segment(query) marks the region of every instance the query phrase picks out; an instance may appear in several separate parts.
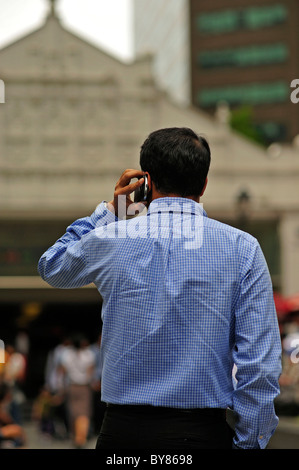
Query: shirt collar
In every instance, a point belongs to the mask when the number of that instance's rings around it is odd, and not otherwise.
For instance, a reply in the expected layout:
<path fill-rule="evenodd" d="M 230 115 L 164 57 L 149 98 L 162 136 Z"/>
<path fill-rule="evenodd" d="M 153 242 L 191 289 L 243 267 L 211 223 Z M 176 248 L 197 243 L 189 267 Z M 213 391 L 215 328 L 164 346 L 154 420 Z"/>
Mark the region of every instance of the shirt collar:
<path fill-rule="evenodd" d="M 164 198 L 159 198 L 152 201 L 149 206 L 148 210 L 148 214 L 155 213 L 168 212 L 175 212 L 186 213 L 203 216 L 207 216 L 206 212 L 203 208 L 203 203 L 198 203 L 190 199 L 185 198 L 181 197 L 162 197 Z"/>

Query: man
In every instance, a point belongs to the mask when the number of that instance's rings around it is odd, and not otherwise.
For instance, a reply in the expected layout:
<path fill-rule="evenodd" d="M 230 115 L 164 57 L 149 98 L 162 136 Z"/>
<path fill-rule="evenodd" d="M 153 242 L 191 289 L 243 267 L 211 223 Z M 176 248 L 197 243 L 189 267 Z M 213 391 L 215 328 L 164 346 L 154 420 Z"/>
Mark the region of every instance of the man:
<path fill-rule="evenodd" d="M 265 448 L 277 425 L 273 402 L 279 391 L 278 380 L 280 373 L 280 339 L 269 272 L 259 244 L 251 235 L 208 218 L 199 201 L 206 187 L 210 161 L 210 149 L 206 140 L 187 128 L 169 128 L 152 132 L 141 147 L 140 160 L 141 170 L 126 170 L 117 183 L 112 201 L 101 203 L 91 216 L 74 222 L 63 237 L 40 258 L 39 273 L 52 286 L 71 289 L 94 282 L 103 298 L 102 313 L 103 325 L 101 346 L 103 359 L 102 382 L 102 400 L 108 404 L 97 446 L 101 449 L 140 448 L 188 449 L 197 448 Z M 135 214 L 130 194 L 145 184 L 145 177 L 148 185 L 147 215 L 121 220 L 117 217 L 125 212 L 120 203 L 126 204 L 128 214 Z M 225 417 L 227 408 L 232 409 L 236 417 L 235 434 L 227 424 Z M 237 385 L 232 379 L 233 366 L 237 369 L 235 377 Z"/>

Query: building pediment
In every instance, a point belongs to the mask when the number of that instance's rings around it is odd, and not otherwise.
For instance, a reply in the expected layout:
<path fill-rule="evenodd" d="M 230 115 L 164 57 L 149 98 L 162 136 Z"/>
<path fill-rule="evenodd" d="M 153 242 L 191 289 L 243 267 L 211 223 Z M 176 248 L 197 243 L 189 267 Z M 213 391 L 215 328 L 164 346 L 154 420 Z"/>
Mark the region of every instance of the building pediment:
<path fill-rule="evenodd" d="M 64 28 L 57 17 L 52 15 L 48 17 L 44 25 L 39 29 L 0 50 L 0 70 L 1 78 L 6 79 L 21 77 L 23 79 L 28 78 L 32 79 L 45 77 L 50 78 L 60 77 L 85 78 L 101 78 L 107 81 L 107 69 L 110 71 L 108 76 L 121 76 L 126 65 L 89 43 Z"/>

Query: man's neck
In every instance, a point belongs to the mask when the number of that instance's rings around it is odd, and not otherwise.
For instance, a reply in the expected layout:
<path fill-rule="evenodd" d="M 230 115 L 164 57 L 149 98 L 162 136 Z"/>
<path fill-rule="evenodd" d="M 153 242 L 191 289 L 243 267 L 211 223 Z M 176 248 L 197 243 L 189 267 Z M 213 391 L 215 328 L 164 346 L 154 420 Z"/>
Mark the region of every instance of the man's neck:
<path fill-rule="evenodd" d="M 156 199 L 168 197 L 184 197 L 185 199 L 189 199 L 194 201 L 198 203 L 200 202 L 200 196 L 182 196 L 178 194 L 173 193 L 169 193 L 165 194 L 158 191 L 154 188 L 153 189 L 151 196 L 151 202 Z"/>

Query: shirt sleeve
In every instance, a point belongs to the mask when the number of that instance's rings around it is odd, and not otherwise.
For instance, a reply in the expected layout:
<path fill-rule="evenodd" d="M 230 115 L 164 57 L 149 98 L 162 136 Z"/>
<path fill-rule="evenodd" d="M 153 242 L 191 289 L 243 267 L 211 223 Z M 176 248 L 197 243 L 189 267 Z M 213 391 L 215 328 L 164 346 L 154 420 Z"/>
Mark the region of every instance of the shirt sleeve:
<path fill-rule="evenodd" d="M 237 369 L 236 376 L 237 382 L 233 397 L 233 408 L 236 415 L 234 446 L 238 448 L 248 449 L 265 448 L 278 423 L 278 419 L 275 413 L 274 400 L 279 393 L 279 386 L 278 382 L 281 371 L 281 341 L 273 295 L 272 283 L 264 256 L 258 243 L 249 243 L 251 248 L 247 250 L 243 270 L 239 296 L 235 310 L 235 339 L 234 360 Z"/>
<path fill-rule="evenodd" d="M 72 224 L 66 229 L 66 233 L 59 239 L 41 257 L 38 264 L 38 271 L 43 280 L 52 286 L 58 288 L 75 288 L 84 286 L 90 284 L 92 281 L 86 260 L 84 248 L 84 237 L 96 228 L 107 225 L 118 220 L 114 214 L 106 208 L 105 202 L 101 202 L 91 216 L 79 219 Z"/>

